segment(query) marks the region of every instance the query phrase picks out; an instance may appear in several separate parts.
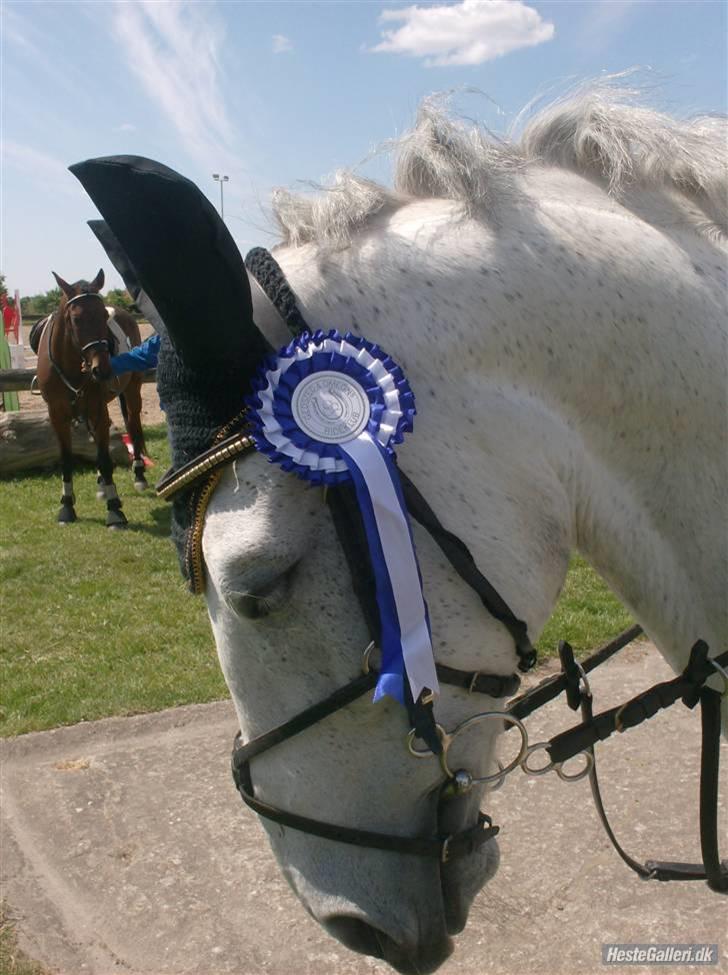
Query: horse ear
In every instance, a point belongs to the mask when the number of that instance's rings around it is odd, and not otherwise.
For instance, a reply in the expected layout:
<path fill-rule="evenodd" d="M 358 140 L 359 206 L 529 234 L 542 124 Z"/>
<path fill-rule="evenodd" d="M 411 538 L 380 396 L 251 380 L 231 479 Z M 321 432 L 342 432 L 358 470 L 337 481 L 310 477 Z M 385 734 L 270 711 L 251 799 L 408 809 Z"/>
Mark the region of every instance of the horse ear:
<path fill-rule="evenodd" d="M 51 271 L 59 287 L 65 296 L 69 298 L 73 296 L 73 290 L 72 286 L 63 279 L 54 271 Z"/>
<path fill-rule="evenodd" d="M 193 183 L 159 162 L 131 155 L 92 159 L 69 167 L 96 205 L 138 276 L 139 282 L 164 322 L 175 350 L 185 365 L 201 374 L 235 365 L 243 380 L 250 375 L 270 349 L 253 322 L 250 289 L 241 254 L 214 207 Z"/>
<path fill-rule="evenodd" d="M 98 292 L 100 292 L 104 284 L 105 278 L 103 269 L 100 269 L 95 279 L 90 285 L 91 290 Z"/>

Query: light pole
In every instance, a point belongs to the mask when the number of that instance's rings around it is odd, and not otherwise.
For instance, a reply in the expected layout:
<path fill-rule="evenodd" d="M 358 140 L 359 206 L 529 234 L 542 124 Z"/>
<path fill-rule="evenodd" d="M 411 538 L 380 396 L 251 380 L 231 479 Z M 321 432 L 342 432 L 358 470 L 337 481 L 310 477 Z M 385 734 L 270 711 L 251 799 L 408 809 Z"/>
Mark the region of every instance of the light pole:
<path fill-rule="evenodd" d="M 216 174 L 212 174 L 214 180 L 220 183 L 220 211 L 221 219 L 225 220 L 224 219 L 223 190 L 223 187 L 225 182 L 229 181 L 229 177 L 226 175 Z"/>

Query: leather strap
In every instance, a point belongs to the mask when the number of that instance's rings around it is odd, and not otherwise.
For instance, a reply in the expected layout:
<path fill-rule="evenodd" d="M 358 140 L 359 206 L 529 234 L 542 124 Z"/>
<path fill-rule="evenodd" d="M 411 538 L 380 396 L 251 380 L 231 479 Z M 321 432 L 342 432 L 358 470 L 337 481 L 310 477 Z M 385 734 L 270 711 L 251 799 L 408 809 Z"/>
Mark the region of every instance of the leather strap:
<path fill-rule="evenodd" d="M 467 672 L 452 668 L 442 664 L 437 664 L 436 669 L 438 677 L 441 682 L 473 692 L 499 698 L 509 697 L 517 691 L 520 685 L 520 679 L 517 674 L 503 675 L 487 674 L 479 671 Z"/>
<path fill-rule="evenodd" d="M 363 612 L 371 638 L 376 645 L 380 643 L 381 629 L 374 574 L 358 501 L 353 485 L 343 484 L 328 490 L 327 498 L 335 528 L 349 567 L 354 591 Z M 419 520 L 434 537 L 460 576 L 483 598 L 483 579 L 467 549 L 459 539 L 444 529 L 426 502 L 409 479 L 401 475 L 405 499 L 410 514 Z M 445 683 L 497 697 L 508 696 L 516 691 L 520 682 L 517 675 L 493 675 L 476 672 L 465 672 L 437 664 L 436 669 L 439 678 Z M 442 751 L 442 744 L 437 730 L 432 702 L 421 696 L 420 700 L 413 701 L 406 685 L 405 692 L 409 720 L 417 735 L 436 756 Z"/>
<path fill-rule="evenodd" d="M 528 635 L 527 624 L 516 616 L 502 597 L 478 568 L 468 548 L 459 537 L 445 529 L 424 497 L 405 473 L 400 470 L 399 474 L 408 511 L 431 535 L 460 577 L 477 593 L 488 612 L 506 627 L 514 640 L 519 661 L 518 668 L 522 671 L 530 671 L 537 661 L 537 655 Z"/>
<path fill-rule="evenodd" d="M 436 858 L 443 863 L 473 853 L 487 840 L 498 834 L 499 830 L 488 816 L 480 812 L 476 825 L 457 833 L 432 837 L 403 837 L 396 834 L 385 834 L 311 819 L 264 802 L 255 796 L 250 764 L 253 759 L 284 741 L 293 737 L 349 704 L 374 687 L 378 677 L 378 671 L 371 669 L 366 673 L 356 678 L 321 701 L 304 710 L 283 724 L 243 744 L 239 732 L 235 740 L 232 755 L 232 773 L 237 788 L 244 802 L 258 814 L 288 827 L 324 838 L 355 845 Z M 457 680 L 460 687 L 468 680 L 472 684 L 478 675 L 469 675 L 447 668 L 448 674 Z M 427 728 L 417 728 L 426 741 Z M 506 682 L 513 678 L 501 678 Z"/>
<path fill-rule="evenodd" d="M 711 688 L 703 687 L 700 694 L 702 733 L 700 804 L 700 819 L 701 849 L 708 885 L 715 892 L 728 893 L 728 861 L 720 861 L 717 820 L 721 724 L 721 705 L 722 695 Z"/>
<path fill-rule="evenodd" d="M 644 880 L 670 881 L 707 880 L 710 887 L 717 892 L 728 892 L 728 863 L 722 864 L 719 857 L 717 831 L 718 791 L 718 774 L 721 722 L 720 708 L 721 694 L 704 686 L 699 689 L 702 723 L 701 777 L 700 788 L 700 830 L 703 864 L 669 861 L 647 860 L 641 863 L 628 854 L 617 839 L 607 816 L 599 783 L 594 745 L 590 744 L 585 750 L 591 757 L 589 780 L 595 807 L 601 823 L 612 845 L 625 864 Z M 594 726 L 593 701 L 590 690 L 582 684 L 580 668 L 575 662 L 572 650 L 568 643 L 561 642 L 559 649 L 562 665 L 561 682 L 571 708 L 581 707 L 582 723 L 580 728 Z M 667 683 L 675 688 L 684 688 L 685 674 L 689 673 L 692 681 L 698 679 L 707 656 L 707 646 L 700 641 L 694 647 L 686 672 L 674 681 Z M 666 685 L 657 685 L 634 700 L 648 700 L 652 692 L 658 692 L 658 700 L 667 699 L 659 689 Z M 688 706 L 694 706 L 694 695 L 689 691 L 683 698 Z M 614 652 L 613 646 L 618 641 L 612 641 L 609 651 Z M 707 675 L 715 672 L 711 663 Z M 600 650 L 592 657 L 603 656 Z"/>
<path fill-rule="evenodd" d="M 72 404 L 82 395 L 85 386 L 89 382 L 89 377 L 78 387 L 74 386 L 67 377 L 53 355 L 52 348 L 52 344 L 53 334 L 57 319 L 60 314 L 60 309 L 50 317 L 50 324 L 48 328 L 48 355 L 49 361 L 54 371 L 72 395 Z"/>
<path fill-rule="evenodd" d="M 511 701 L 508 707 L 508 713 L 522 720 L 554 699 L 568 689 L 570 678 L 562 668 L 562 671 L 545 679 L 525 693 Z M 588 674 L 639 636 L 643 631 L 639 625 L 632 625 L 581 662 L 580 667 Z M 564 644 L 560 644 L 560 654 Z"/>
<path fill-rule="evenodd" d="M 238 743 L 234 752 L 233 763 L 243 764 L 280 743 L 293 737 L 349 704 L 360 697 L 375 686 L 379 674 L 371 669 L 369 673 L 359 676 L 321 701 L 305 709 L 294 717 L 275 728 L 253 739 L 246 744 Z"/>
<path fill-rule="evenodd" d="M 594 716 L 589 720 L 552 738 L 547 748 L 550 757 L 556 764 L 564 762 L 608 737 L 616 731 L 623 731 L 637 726 L 661 710 L 669 707 L 680 699 L 691 709 L 698 703 L 703 683 L 716 672 L 708 655 L 708 645 L 700 639 L 693 646 L 688 664 L 683 673 L 672 680 L 660 683 L 625 703 Z M 728 666 L 728 651 L 714 659 L 723 667 Z"/>
<path fill-rule="evenodd" d="M 232 771 L 236 786 L 244 802 L 259 815 L 290 828 L 327 839 L 352 845 L 436 858 L 444 863 L 450 860 L 474 853 L 485 842 L 498 834 L 500 828 L 493 825 L 489 817 L 480 812 L 476 825 L 458 833 L 433 837 L 409 837 L 361 829 L 323 822 L 286 811 L 262 801 L 254 795 L 248 760 L 239 761 L 237 757 L 238 748 L 234 746 L 232 760 Z"/>

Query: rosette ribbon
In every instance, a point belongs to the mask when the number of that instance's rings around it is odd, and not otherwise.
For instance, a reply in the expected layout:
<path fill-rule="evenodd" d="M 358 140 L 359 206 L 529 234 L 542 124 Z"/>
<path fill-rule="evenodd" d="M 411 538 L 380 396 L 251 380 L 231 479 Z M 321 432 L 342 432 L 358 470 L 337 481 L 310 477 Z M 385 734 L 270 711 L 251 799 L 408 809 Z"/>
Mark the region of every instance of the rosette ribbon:
<path fill-rule="evenodd" d="M 402 442 L 405 432 L 411 431 L 415 411 L 414 396 L 400 367 L 377 346 L 357 336 L 332 332 L 305 333 L 264 363 L 253 381 L 253 393 L 248 402 L 252 436 L 258 449 L 280 466 L 315 485 L 335 485 L 353 480 L 364 524 L 373 569 L 381 626 L 382 667 L 373 700 L 388 695 L 405 704 L 405 678 L 415 702 L 424 689 L 439 693 L 427 610 L 410 526 L 394 456 L 394 445 Z"/>

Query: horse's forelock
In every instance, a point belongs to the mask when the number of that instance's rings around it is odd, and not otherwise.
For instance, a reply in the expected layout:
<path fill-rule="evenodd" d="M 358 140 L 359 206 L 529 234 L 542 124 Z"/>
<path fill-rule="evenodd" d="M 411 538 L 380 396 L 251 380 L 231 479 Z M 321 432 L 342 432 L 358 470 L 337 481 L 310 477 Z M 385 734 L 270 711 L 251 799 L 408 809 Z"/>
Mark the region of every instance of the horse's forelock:
<path fill-rule="evenodd" d="M 98 289 L 89 281 L 82 279 L 81 280 L 74 282 L 71 286 L 75 294 L 92 293 L 98 293 Z"/>

